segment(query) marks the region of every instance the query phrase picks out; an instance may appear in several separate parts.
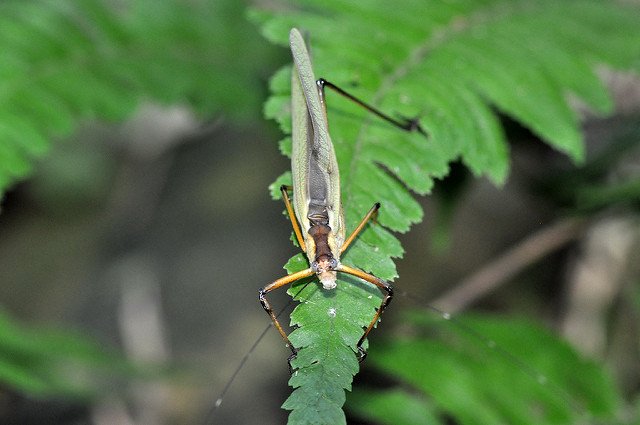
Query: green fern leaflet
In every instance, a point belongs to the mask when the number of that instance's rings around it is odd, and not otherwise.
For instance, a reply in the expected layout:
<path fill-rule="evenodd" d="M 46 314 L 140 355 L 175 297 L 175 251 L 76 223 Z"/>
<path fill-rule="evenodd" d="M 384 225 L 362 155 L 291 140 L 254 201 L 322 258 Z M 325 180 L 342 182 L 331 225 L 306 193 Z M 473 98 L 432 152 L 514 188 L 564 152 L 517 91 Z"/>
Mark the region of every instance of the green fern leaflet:
<path fill-rule="evenodd" d="M 580 163 L 585 156 L 578 115 L 570 105 L 569 96 L 579 99 L 597 113 L 611 113 L 613 103 L 595 71 L 601 64 L 627 70 L 639 62 L 640 44 L 638 9 L 623 8 L 607 1 L 497 1 L 370 1 L 355 2 L 327 0 L 297 2 L 285 5 L 275 13 L 254 10 L 252 18 L 261 23 L 264 36 L 279 45 L 287 46 L 287 33 L 292 26 L 308 31 L 316 77 L 324 77 L 384 111 L 410 118 L 418 117 L 429 138 L 401 132 L 328 93 L 329 125 L 339 162 L 347 228 L 349 232 L 375 201 L 383 203 L 377 225 L 370 225 L 344 257 L 343 261 L 388 280 L 397 276 L 392 258 L 402 256 L 402 248 L 391 232 L 406 232 L 424 214 L 411 193 L 428 194 L 437 178 L 447 175 L 450 162 L 459 159 L 477 176 L 485 175 L 498 184 L 505 181 L 509 168 L 507 143 L 496 112 L 508 115 L 529 128 L 543 140 Z M 340 406 L 358 368 L 353 349 L 364 324 L 379 301 L 377 291 L 364 284 L 340 281 L 335 296 L 325 295 L 314 282 L 296 297 L 302 302 L 292 315 L 292 343 L 302 348 L 293 366 L 300 368 L 289 383 L 296 389 L 283 406 L 291 411 L 289 424 L 332 424 L 346 423 Z M 272 80 L 272 96 L 266 106 L 267 115 L 277 120 L 285 133 L 290 133 L 289 87 L 290 69 L 283 69 Z M 291 272 L 307 266 L 301 257 L 296 257 L 286 269 Z M 280 143 L 282 152 L 290 154 L 290 139 Z M 345 315 L 333 317 L 327 313 L 332 307 Z M 285 173 L 272 188 L 290 179 Z"/>

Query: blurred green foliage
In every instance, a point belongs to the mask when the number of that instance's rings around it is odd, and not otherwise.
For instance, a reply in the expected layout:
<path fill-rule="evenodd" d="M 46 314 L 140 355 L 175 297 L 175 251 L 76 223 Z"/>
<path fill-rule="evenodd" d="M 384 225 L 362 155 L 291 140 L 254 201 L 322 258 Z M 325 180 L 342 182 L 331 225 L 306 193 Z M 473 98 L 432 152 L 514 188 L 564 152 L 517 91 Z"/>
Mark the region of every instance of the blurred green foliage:
<path fill-rule="evenodd" d="M 29 174 L 34 160 L 47 153 L 53 139 L 69 136 L 80 124 L 89 120 L 121 121 L 131 115 L 142 101 L 187 105 L 205 119 L 221 114 L 229 120 L 239 123 L 255 116 L 263 90 L 258 76 L 261 68 L 268 64 L 269 51 L 244 19 L 245 3 L 229 1 L 196 1 L 187 3 L 177 0 L 159 2 L 140 0 L 120 4 L 103 0 L 57 1 L 9 1 L 0 3 L 0 60 L 3 64 L 0 79 L 0 191 L 4 192 L 12 182 Z"/>
<path fill-rule="evenodd" d="M 405 314 L 406 322 L 411 324 L 414 332 L 411 336 L 397 337 L 371 348 L 371 362 L 377 370 L 395 379 L 399 384 L 398 389 L 382 390 L 357 388 L 348 404 L 360 416 L 391 424 L 396 417 L 402 417 L 412 404 L 417 403 L 428 412 L 429 424 L 445 424 L 448 417 L 460 424 L 532 424 L 615 423 L 623 402 L 610 377 L 598 364 L 580 357 L 573 348 L 549 332 L 527 321 L 511 318 L 471 316 L 460 317 L 443 333 L 442 319 L 434 319 L 432 314 L 417 311 Z M 398 399 L 398 404 L 375 404 L 368 401 L 382 398 L 388 392 Z"/>
<path fill-rule="evenodd" d="M 15 322 L 3 311 L 0 315 L 0 381 L 9 388 L 39 397 L 55 396 L 78 397 L 86 398 L 95 396 L 103 391 L 108 384 L 115 384 L 117 376 L 121 379 L 129 378 L 135 375 L 141 376 L 138 371 L 115 352 L 110 352 L 96 342 L 79 333 L 74 333 L 67 330 L 53 330 L 29 329 Z"/>
<path fill-rule="evenodd" d="M 245 18 L 246 4 L 240 1 L 171 1 L 156 2 L 141 0 L 123 3 L 104 0 L 37 0 L 1 2 L 0 10 L 0 194 L 29 175 L 37 161 L 44 161 L 40 169 L 43 179 L 32 188 L 38 199 L 53 203 L 65 214 L 84 214 L 91 203 L 104 202 L 114 166 L 113 146 L 64 147 L 51 156 L 47 155 L 55 141 L 62 143 L 77 130 L 95 122 L 121 122 L 131 117 L 141 103 L 150 102 L 165 105 L 180 105 L 194 111 L 202 121 L 220 117 L 239 126 L 251 120 L 260 120 L 260 111 L 268 69 L 276 58 L 255 29 Z M 15 391 L 40 397 L 92 397 L 109 389 L 112 379 L 139 377 L 140 369 L 135 369 L 120 356 L 78 332 L 24 329 L 3 314 L 0 323 L 0 383 Z M 47 268 L 39 264 L 34 269 Z"/>

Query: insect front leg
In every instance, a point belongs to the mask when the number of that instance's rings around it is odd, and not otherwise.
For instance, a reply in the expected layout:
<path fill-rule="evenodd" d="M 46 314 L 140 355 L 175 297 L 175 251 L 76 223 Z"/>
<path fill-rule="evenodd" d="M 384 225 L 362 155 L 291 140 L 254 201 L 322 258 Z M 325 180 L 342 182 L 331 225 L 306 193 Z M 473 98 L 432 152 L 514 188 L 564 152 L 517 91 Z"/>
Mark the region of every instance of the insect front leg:
<path fill-rule="evenodd" d="M 364 271 L 341 264 L 336 269 L 336 271 L 347 273 L 362 279 L 375 285 L 380 289 L 385 292 L 385 295 L 373 318 L 357 344 L 358 354 L 358 359 L 361 363 L 365 359 L 366 353 L 362 347 L 362 345 L 382 314 L 393 298 L 393 290 L 392 285 L 388 282 Z"/>
<path fill-rule="evenodd" d="M 288 275 L 277 280 L 259 290 L 259 299 L 262 306 L 270 317 L 274 325 L 285 342 L 287 347 L 292 351 L 292 355 L 289 358 L 289 362 L 294 358 L 297 353 L 297 351 L 290 341 L 286 333 L 277 318 L 271 306 L 266 297 L 267 294 L 272 291 L 288 284 L 310 276 L 314 274 L 311 268 L 310 268 Z M 291 370 L 290 363 L 289 366 Z"/>

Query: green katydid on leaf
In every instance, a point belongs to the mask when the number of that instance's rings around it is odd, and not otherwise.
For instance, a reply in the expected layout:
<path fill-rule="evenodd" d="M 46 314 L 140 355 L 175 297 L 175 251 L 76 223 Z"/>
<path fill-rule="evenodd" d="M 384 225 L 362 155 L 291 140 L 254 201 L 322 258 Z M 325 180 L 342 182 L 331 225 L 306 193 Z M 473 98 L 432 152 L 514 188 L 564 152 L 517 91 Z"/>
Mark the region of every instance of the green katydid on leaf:
<path fill-rule="evenodd" d="M 281 191 L 298 243 L 308 258 L 309 266 L 303 263 L 303 268 L 273 282 L 260 290 L 260 301 L 292 353 L 289 359 L 291 370 L 296 369 L 289 383 L 296 389 L 284 407 L 291 410 L 291 422 L 305 422 L 310 416 L 323 423 L 341 423 L 345 421 L 341 408 L 344 403 L 344 390 L 350 388 L 351 381 L 358 369 L 356 358 L 360 361 L 364 359 L 366 338 L 391 300 L 392 290 L 389 283 L 361 270 L 342 263 L 341 256 L 378 210 L 379 204 L 375 204 L 347 238 L 340 192 L 340 178 L 337 161 L 329 133 L 324 100 L 324 88 L 316 82 L 311 65 L 311 60 L 302 36 L 296 28 L 290 30 L 290 43 L 295 66 L 291 77 L 292 139 L 292 159 L 293 207 L 289 199 L 287 186 L 282 186 Z M 296 296 L 304 300 L 291 317 L 294 322 L 299 315 L 301 322 L 309 322 L 308 313 L 314 314 L 312 327 L 307 325 L 294 331 L 289 338 L 267 300 L 267 294 L 281 287 L 303 280 L 305 287 L 296 291 Z M 322 285 L 321 289 L 314 285 L 307 291 L 308 278 L 316 276 Z M 308 384 L 319 380 L 332 384 L 321 388 Z M 382 299 L 371 293 L 376 286 L 386 294 Z M 340 280 L 340 289 L 335 289 L 338 285 L 338 272 L 349 276 Z M 368 289 L 364 281 L 376 285 Z M 316 314 L 319 307 L 322 314 Z"/>
<path fill-rule="evenodd" d="M 610 113 L 613 102 L 595 71 L 603 65 L 630 70 L 640 56 L 639 10 L 611 2 L 590 0 L 470 1 L 405 1 L 392 3 L 372 0 L 359 2 L 309 1 L 290 3 L 274 12 L 254 11 L 251 18 L 261 23 L 263 34 L 277 44 L 286 45 L 289 29 L 295 25 L 309 34 L 316 75 L 330 79 L 381 110 L 404 117 L 419 118 L 421 127 L 430 135 L 428 141 L 421 135 L 404 133 L 359 110 L 357 106 L 328 95 L 329 126 L 340 172 L 346 229 L 354 229 L 365 210 L 378 200 L 382 205 L 376 225 L 368 226 L 340 260 L 383 278 L 392 280 L 397 275 L 392 258 L 402 256 L 403 249 L 390 231 L 403 232 L 422 219 L 422 210 L 411 193 L 428 194 L 436 179 L 447 175 L 450 162 L 459 159 L 477 176 L 484 175 L 500 185 L 508 176 L 508 149 L 497 111 L 522 123 L 542 139 L 577 162 L 584 160 L 584 145 L 577 115 L 569 99 L 579 99 L 596 113 Z M 290 423 L 345 423 L 339 409 L 358 367 L 353 345 L 379 302 L 378 291 L 362 284 L 351 285 L 338 282 L 338 289 L 328 296 L 315 282 L 299 293 L 303 281 L 289 289 L 301 303 L 291 315 L 293 346 L 304 347 L 292 365 L 301 369 L 289 381 L 295 390 L 283 406 L 291 410 Z M 278 72 L 270 84 L 273 94 L 266 106 L 267 115 L 277 120 L 284 132 L 291 133 L 290 67 Z M 290 274 L 309 267 L 301 254 L 286 264 Z M 342 322 L 328 320 L 331 307 L 348 313 L 351 320 Z M 280 146 L 283 153 L 291 154 L 291 139 L 285 139 Z M 277 184 L 290 184 L 290 174 L 285 174 Z"/>

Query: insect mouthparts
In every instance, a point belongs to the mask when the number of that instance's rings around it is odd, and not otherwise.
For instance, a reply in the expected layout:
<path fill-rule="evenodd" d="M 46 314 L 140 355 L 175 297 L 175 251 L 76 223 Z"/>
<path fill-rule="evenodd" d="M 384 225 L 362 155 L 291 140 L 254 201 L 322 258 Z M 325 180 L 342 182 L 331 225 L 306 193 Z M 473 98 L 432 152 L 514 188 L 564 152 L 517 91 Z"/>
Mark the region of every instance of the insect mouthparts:
<path fill-rule="evenodd" d="M 319 279 L 322 284 L 324 289 L 329 290 L 336 288 L 337 285 L 336 280 L 336 272 L 334 271 L 325 271 L 318 274 Z"/>
<path fill-rule="evenodd" d="M 333 289 L 337 286 L 336 281 L 337 276 L 335 270 L 338 267 L 339 263 L 335 258 L 332 258 L 326 255 L 321 255 L 317 260 L 313 262 L 311 268 L 317 275 L 319 279 L 322 284 L 324 289 Z"/>

